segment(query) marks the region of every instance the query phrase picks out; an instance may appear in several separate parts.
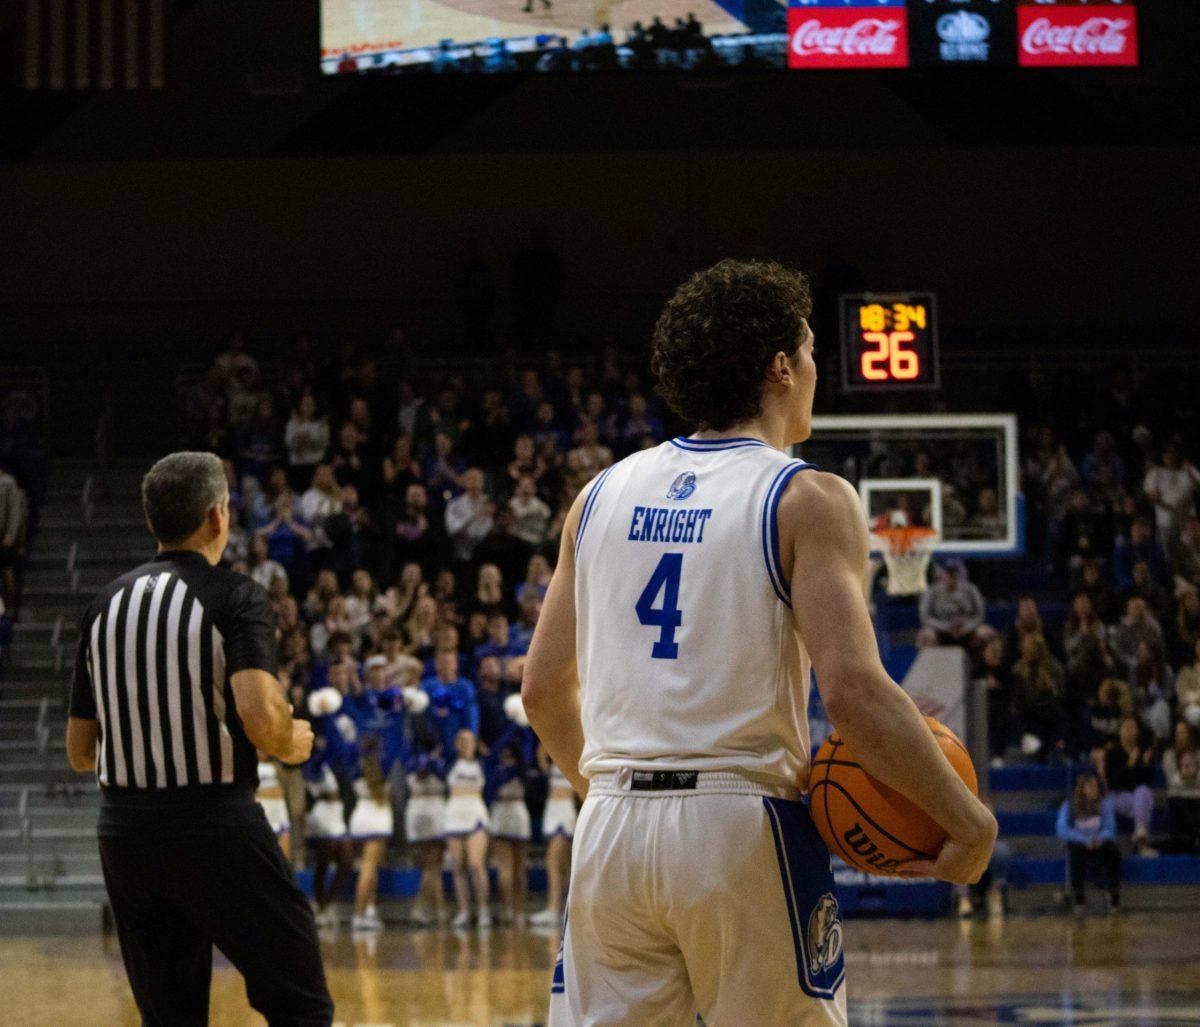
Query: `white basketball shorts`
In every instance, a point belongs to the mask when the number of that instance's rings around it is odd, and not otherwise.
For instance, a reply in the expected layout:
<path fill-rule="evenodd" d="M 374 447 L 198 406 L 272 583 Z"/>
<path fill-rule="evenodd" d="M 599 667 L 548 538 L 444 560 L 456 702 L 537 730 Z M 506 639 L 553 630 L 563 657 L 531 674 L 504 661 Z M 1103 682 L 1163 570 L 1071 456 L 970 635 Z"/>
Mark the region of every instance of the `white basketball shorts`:
<path fill-rule="evenodd" d="M 829 856 L 802 802 L 769 794 L 763 787 L 732 773 L 623 771 L 594 777 L 578 820 L 563 942 L 551 989 L 549 1027 L 640 1025 L 695 1027 L 698 1013 L 706 1027 L 742 1027 L 746 1025 L 846 1025 L 842 930 Z"/>

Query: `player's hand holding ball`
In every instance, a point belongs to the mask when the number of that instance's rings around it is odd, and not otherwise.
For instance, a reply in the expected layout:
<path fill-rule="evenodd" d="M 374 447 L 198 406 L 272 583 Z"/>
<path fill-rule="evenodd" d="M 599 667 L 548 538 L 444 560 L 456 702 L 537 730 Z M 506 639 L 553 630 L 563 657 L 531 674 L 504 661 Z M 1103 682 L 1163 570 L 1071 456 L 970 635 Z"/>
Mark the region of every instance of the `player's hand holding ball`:
<path fill-rule="evenodd" d="M 835 733 L 821 746 L 813 762 L 809 785 L 810 811 L 819 832 L 832 853 L 856 869 L 878 876 L 931 876 L 954 883 L 975 883 L 987 869 L 997 832 L 995 817 L 979 802 L 978 831 L 971 837 L 952 839 L 932 818 L 908 799 L 866 772 L 843 740 Z M 974 795 L 978 795 L 977 777 L 968 752 L 954 733 L 932 717 L 924 717 L 946 758 Z"/>
<path fill-rule="evenodd" d="M 927 876 L 957 884 L 973 884 L 979 881 L 988 868 L 997 835 L 996 819 L 989 812 L 987 818 L 980 821 L 980 833 L 972 841 L 962 841 L 948 838 L 939 851 L 936 859 L 914 862 L 905 867 L 904 876 Z"/>

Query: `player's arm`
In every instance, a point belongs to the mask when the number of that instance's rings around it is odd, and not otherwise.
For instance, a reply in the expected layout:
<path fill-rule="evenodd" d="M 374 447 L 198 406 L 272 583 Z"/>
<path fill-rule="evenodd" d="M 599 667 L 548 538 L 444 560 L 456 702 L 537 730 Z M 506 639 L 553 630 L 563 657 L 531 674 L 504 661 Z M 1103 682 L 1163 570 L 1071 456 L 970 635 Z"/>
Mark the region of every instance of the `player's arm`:
<path fill-rule="evenodd" d="M 867 570 L 869 543 L 864 516 L 853 488 L 838 476 L 816 472 L 795 477 L 779 507 L 780 532 L 785 562 L 791 556 L 793 617 L 814 665 L 822 699 L 833 725 L 859 759 L 864 770 L 915 802 L 946 831 L 949 838 L 935 862 L 915 862 L 906 869 L 960 883 L 976 882 L 987 867 L 997 832 L 996 820 L 983 803 L 973 795 L 946 760 L 913 701 L 887 674 L 881 663 L 862 585 Z"/>
<path fill-rule="evenodd" d="M 581 796 L 587 796 L 587 780 L 578 770 L 584 743 L 581 719 L 580 692 L 576 652 L 576 626 L 574 544 L 583 498 L 588 493 L 585 489 L 579 495 L 567 516 L 561 535 L 559 559 L 545 597 L 525 664 L 521 690 L 522 700 L 531 725 L 555 764 L 561 769 Z"/>

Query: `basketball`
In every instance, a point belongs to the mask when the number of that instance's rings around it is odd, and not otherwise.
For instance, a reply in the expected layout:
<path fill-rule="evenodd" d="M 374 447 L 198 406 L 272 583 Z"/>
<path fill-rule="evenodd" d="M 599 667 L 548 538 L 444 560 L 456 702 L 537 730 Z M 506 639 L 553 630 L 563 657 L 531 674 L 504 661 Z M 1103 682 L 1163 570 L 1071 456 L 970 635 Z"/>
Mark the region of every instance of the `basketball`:
<path fill-rule="evenodd" d="M 823 743 L 813 761 L 809 787 L 811 815 L 830 852 L 854 868 L 876 876 L 899 876 L 907 862 L 935 858 L 946 836 L 941 827 L 911 801 L 861 769 L 856 756 L 836 732 Z M 977 778 L 969 753 L 954 732 L 928 715 L 925 719 L 945 756 L 973 793 L 978 794 Z"/>

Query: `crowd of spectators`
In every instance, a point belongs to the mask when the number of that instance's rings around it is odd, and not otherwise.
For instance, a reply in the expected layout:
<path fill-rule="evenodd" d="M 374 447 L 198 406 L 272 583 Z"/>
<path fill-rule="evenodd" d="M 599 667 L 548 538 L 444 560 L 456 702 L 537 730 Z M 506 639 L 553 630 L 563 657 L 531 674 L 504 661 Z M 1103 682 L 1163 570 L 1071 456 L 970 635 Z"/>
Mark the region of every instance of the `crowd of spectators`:
<path fill-rule="evenodd" d="M 1170 810 L 1168 847 L 1197 852 L 1196 736 L 1200 726 L 1200 518 L 1197 514 L 1200 472 L 1186 454 L 1182 437 L 1165 432 L 1159 437 L 1137 422 L 1123 432 L 1100 428 L 1085 451 L 1074 455 L 1049 427 L 1036 428 L 1024 459 L 1023 486 L 1030 512 L 1030 535 L 1039 542 L 1029 562 L 1051 585 L 1046 593 L 1021 595 L 1012 622 L 1002 632 L 987 622 L 987 601 L 960 560 L 943 560 L 921 601 L 918 645 L 961 644 L 972 654 L 975 678 L 987 684 L 991 754 L 996 764 L 1009 759 L 1053 760 L 1091 768 L 1117 814 L 1132 821 L 1135 845 L 1150 854 L 1154 789 L 1168 788 Z"/>
<path fill-rule="evenodd" d="M 279 362 L 261 367 L 239 336 L 180 397 L 188 446 L 215 451 L 225 459 L 236 517 L 225 559 L 268 589 L 278 617 L 282 677 L 301 711 L 312 693 L 329 685 L 351 698 L 368 690 L 422 688 L 451 712 L 451 730 L 423 732 L 424 757 L 453 759 L 455 730 L 472 730 L 484 758 L 524 759 L 536 835 L 537 795 L 547 792 L 547 768 L 524 749 L 507 745 L 514 727 L 504 700 L 519 690 L 523 663 L 554 562 L 564 518 L 580 488 L 616 458 L 663 441 L 664 420 L 643 367 L 610 347 L 592 364 L 573 364 L 548 351 L 525 363 L 510 351 L 477 371 L 431 371 L 415 359 L 398 328 L 379 347 L 320 349 L 301 336 Z M 1048 585 L 1020 597 L 1011 623 L 998 630 L 985 593 L 970 579 L 983 567 L 946 559 L 920 603 L 920 644 L 962 644 L 987 688 L 993 760 L 1060 761 L 1094 777 L 1101 805 L 1087 784 L 1068 802 L 1060 833 L 1071 847 L 1073 875 L 1097 860 L 1107 874 L 1109 822 L 1117 815 L 1131 822 L 1135 845 L 1143 854 L 1200 849 L 1200 526 L 1195 503 L 1200 477 L 1178 436 L 1134 424 L 1102 429 L 1077 453 L 1047 428 L 1034 428 L 1024 449 L 1023 479 L 1033 551 L 1025 560 Z M 962 457 L 963 523 L 998 515 L 969 471 L 976 462 Z M 1155 831 L 1155 793 L 1166 785 L 1170 813 L 1167 832 Z"/>
<path fill-rule="evenodd" d="M 319 789 L 332 754 L 370 719 L 385 725 L 394 712 L 411 714 L 395 733 L 383 726 L 383 770 L 401 798 L 413 767 L 452 769 L 463 730 L 473 736 L 489 782 L 524 775 L 536 830 L 539 796 L 554 798 L 554 779 L 532 736 L 516 745 L 523 729 L 506 700 L 518 692 L 524 663 L 548 585 L 564 519 L 576 495 L 591 478 L 621 456 L 663 441 L 663 423 L 640 371 L 609 349 L 592 372 L 549 355 L 534 368 L 511 359 L 474 377 L 459 371 L 418 379 L 403 334 L 395 331 L 381 348 L 339 351 L 327 364 L 306 339 L 299 340 L 279 365 L 261 366 L 238 336 L 180 396 L 188 447 L 214 451 L 226 462 L 232 514 L 226 564 L 260 582 L 272 600 L 279 634 L 280 674 L 295 709 L 313 715 L 319 743 L 306 777 Z M 338 716 L 323 717 L 311 700 L 333 688 L 345 699 Z M 427 696 L 418 712 L 409 704 L 414 688 Z M 354 726 L 341 715 L 356 717 L 367 696 L 370 709 Z M 339 861 L 331 849 L 321 863 Z M 465 900 L 455 923 L 465 922 Z M 348 781 L 342 793 L 354 804 Z M 364 771 L 351 765 L 349 779 Z"/>

